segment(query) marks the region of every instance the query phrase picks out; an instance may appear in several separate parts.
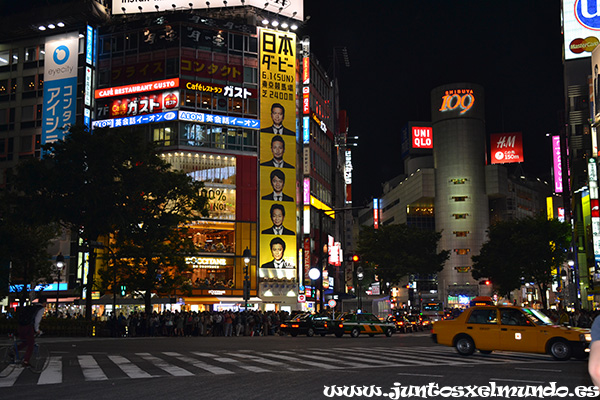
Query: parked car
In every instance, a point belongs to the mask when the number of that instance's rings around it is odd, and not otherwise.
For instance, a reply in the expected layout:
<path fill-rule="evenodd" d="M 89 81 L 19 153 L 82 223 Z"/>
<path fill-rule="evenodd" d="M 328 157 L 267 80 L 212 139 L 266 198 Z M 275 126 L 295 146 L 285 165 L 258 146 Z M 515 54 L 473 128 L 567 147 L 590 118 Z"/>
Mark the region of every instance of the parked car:
<path fill-rule="evenodd" d="M 280 324 L 280 332 L 289 334 L 294 337 L 298 336 L 298 334 L 306 334 L 309 338 L 319 333 L 322 337 L 331 332 L 331 319 L 325 316 L 321 316 L 317 314 L 305 313 L 297 315 L 292 319 Z"/>
<path fill-rule="evenodd" d="M 333 331 L 336 337 L 341 337 L 345 334 L 350 334 L 350 336 L 355 338 L 362 334 L 367 334 L 372 337 L 377 334 L 384 334 L 388 337 L 392 336 L 395 328 L 393 323 L 386 321 L 381 321 L 378 317 L 373 314 L 367 313 L 353 314 L 355 313 L 345 313 L 338 319 L 333 322 Z"/>
<path fill-rule="evenodd" d="M 513 306 L 477 306 L 469 308 L 453 320 L 436 321 L 433 326 L 432 337 L 435 342 L 443 345 L 455 347 L 459 354 L 467 356 L 472 354 L 477 348 L 481 353 L 488 354 L 496 350 L 537 353 L 546 353 L 558 360 L 567 360 L 573 356 L 580 359 L 586 358 L 588 353 L 591 340 L 591 334 L 589 329 L 555 325 L 545 314 L 538 310 Z"/>
<path fill-rule="evenodd" d="M 413 326 L 409 320 L 402 314 L 397 314 L 388 316 L 387 321 L 393 324 L 396 332 L 400 332 L 404 333 L 413 332 Z"/>

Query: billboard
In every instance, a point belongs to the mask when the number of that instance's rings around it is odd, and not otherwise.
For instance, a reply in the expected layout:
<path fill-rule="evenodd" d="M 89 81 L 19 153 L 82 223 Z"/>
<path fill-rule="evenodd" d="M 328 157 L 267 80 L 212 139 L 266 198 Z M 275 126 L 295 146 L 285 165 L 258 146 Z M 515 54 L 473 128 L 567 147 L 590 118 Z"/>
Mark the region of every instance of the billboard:
<path fill-rule="evenodd" d="M 564 42 L 564 56 L 565 60 L 580 58 L 590 57 L 592 51 L 598 46 L 600 35 L 600 11 L 599 2 L 592 0 L 563 0 L 563 20 Z"/>
<path fill-rule="evenodd" d="M 75 123 L 76 113 L 76 99 L 78 60 L 78 50 L 79 36 L 78 32 L 47 37 L 45 43 L 44 84 L 43 109 L 42 144 L 49 143 L 63 139 L 69 127 Z"/>
<path fill-rule="evenodd" d="M 522 140 L 522 132 L 513 132 L 511 133 L 506 133 L 492 134 L 490 138 L 491 152 L 491 164 L 497 164 L 523 162 L 524 160 Z"/>
<path fill-rule="evenodd" d="M 260 153 L 259 230 L 260 234 L 259 247 L 259 278 L 293 279 L 297 277 L 296 214 L 296 56 L 296 35 L 291 33 L 259 28 L 260 92 Z"/>
<path fill-rule="evenodd" d="M 563 193 L 563 173 L 562 168 L 561 149 L 561 145 L 560 136 L 557 135 L 552 137 L 553 165 L 554 171 L 554 189 L 555 193 Z"/>
<path fill-rule="evenodd" d="M 414 126 L 412 129 L 412 148 L 433 148 L 433 132 L 432 134 L 433 128 L 431 127 L 418 127 Z"/>
<path fill-rule="evenodd" d="M 113 15 L 122 14 L 147 13 L 154 13 L 161 11 L 183 9 L 187 10 L 200 9 L 230 7 L 251 6 L 290 18 L 302 21 L 304 19 L 303 12 L 303 0 L 229 0 L 225 2 L 208 2 L 204 0 L 155 0 L 151 2 L 147 0 L 112 0 L 112 5 L 111 10 Z"/>
<path fill-rule="evenodd" d="M 179 109 L 180 96 L 179 89 L 174 91 L 162 92 L 124 97 L 102 101 L 98 100 L 96 116 L 100 119 L 132 116 L 165 112 L 171 110 Z"/>

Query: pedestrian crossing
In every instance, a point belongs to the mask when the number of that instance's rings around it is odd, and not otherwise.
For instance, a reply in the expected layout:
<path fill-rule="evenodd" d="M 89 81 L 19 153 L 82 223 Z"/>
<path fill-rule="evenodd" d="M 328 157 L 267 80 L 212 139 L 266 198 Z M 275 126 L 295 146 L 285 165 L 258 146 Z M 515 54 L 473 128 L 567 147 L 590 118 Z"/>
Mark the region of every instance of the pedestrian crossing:
<path fill-rule="evenodd" d="M 247 373 L 268 373 L 288 371 L 342 370 L 368 368 L 426 366 L 467 366 L 515 363 L 537 363 L 552 360 L 546 355 L 501 352 L 488 355 L 477 353 L 469 357 L 461 357 L 450 347 L 362 347 L 349 347 L 307 348 L 299 350 L 271 350 L 264 352 L 253 350 L 221 350 L 210 352 L 191 351 L 187 352 L 143 352 L 127 354 L 93 353 L 84 354 L 52 353 L 47 368 L 39 375 L 22 368 L 17 368 L 8 376 L 0 379 L 0 388 L 23 385 L 49 385 L 70 382 L 82 382 L 107 381 L 121 379 L 143 379 L 169 376 L 182 377 L 208 375 L 227 375 Z"/>

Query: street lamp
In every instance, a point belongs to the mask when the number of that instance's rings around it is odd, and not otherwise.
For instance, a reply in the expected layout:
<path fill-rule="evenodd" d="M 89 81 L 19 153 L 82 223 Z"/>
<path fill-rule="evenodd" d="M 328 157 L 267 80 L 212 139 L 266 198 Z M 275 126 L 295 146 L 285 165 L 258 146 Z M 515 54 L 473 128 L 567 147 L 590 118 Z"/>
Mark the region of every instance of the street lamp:
<path fill-rule="evenodd" d="M 56 258 L 57 282 L 56 304 L 56 315 L 58 318 L 58 313 L 59 293 L 59 288 L 62 268 L 64 267 L 64 257 L 60 251 Z"/>
<path fill-rule="evenodd" d="M 364 277 L 364 271 L 361 265 L 356 270 L 356 276 L 358 280 L 358 294 L 357 309 L 357 313 L 360 313 L 362 309 L 362 300 L 361 298 L 362 284 L 361 284 Z"/>
<path fill-rule="evenodd" d="M 245 309 L 247 312 L 248 305 L 248 301 L 250 297 L 250 283 L 249 268 L 249 264 L 251 260 L 251 252 L 247 246 L 246 249 L 243 251 L 244 269 L 243 296 L 245 304 Z"/>

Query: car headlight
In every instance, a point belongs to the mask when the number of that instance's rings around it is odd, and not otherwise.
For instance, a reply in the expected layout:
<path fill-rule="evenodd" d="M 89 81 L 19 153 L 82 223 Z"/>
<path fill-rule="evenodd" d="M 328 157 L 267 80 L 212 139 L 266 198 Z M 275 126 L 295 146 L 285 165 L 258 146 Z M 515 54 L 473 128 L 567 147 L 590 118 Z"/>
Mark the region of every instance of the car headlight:
<path fill-rule="evenodd" d="M 592 342 L 591 341 L 591 333 L 586 333 L 584 334 L 580 334 L 579 337 L 580 341 Z"/>

